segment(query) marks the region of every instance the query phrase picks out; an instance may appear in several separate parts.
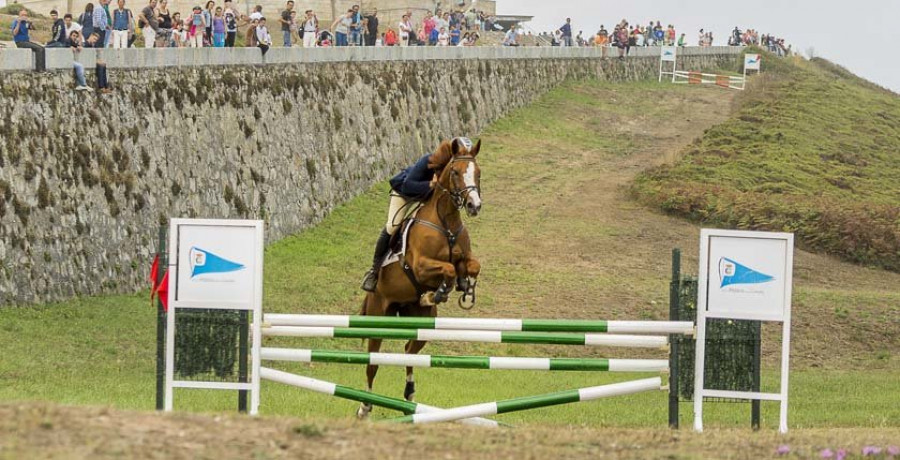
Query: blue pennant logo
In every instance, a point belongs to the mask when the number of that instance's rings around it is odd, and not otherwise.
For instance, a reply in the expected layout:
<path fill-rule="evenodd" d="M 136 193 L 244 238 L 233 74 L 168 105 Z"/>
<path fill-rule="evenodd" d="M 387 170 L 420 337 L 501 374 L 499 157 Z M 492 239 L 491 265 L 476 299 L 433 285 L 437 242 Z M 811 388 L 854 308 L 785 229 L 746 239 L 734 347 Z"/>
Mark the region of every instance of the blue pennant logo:
<path fill-rule="evenodd" d="M 229 260 L 202 249 L 196 247 L 192 247 L 189 255 L 192 269 L 191 278 L 204 274 L 225 273 L 241 270 L 245 268 L 244 265 Z"/>
<path fill-rule="evenodd" d="M 758 59 L 750 58 L 748 58 L 747 63 L 748 64 L 754 64 L 758 62 Z"/>
<path fill-rule="evenodd" d="M 665 56 L 671 56 L 675 54 L 671 51 L 667 50 L 663 52 Z"/>
<path fill-rule="evenodd" d="M 730 285 L 747 284 L 758 284 L 773 281 L 774 277 L 757 271 L 743 265 L 731 259 L 722 257 L 719 261 L 719 274 L 721 281 L 720 289 Z"/>

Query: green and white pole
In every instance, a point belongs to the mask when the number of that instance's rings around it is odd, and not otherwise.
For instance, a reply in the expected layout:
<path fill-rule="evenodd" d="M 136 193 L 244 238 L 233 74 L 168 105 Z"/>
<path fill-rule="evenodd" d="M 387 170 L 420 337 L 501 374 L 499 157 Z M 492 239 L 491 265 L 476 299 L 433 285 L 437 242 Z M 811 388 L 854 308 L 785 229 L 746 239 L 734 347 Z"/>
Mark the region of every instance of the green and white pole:
<path fill-rule="evenodd" d="M 665 336 L 654 336 L 572 333 L 487 331 L 476 330 L 390 329 L 363 328 L 270 326 L 262 329 L 264 336 L 303 337 L 338 338 L 439 341 L 497 343 L 540 344 L 654 348 L 662 348 L 667 346 L 669 339 Z"/>
<path fill-rule="evenodd" d="M 334 363 L 427 368 L 489 369 L 497 370 L 587 371 L 614 372 L 668 372 L 668 360 L 551 358 L 492 357 L 420 355 L 300 349 L 272 348 L 261 348 L 261 360 L 276 361 Z"/>
<path fill-rule="evenodd" d="M 613 321 L 591 320 L 516 319 L 404 317 L 337 315 L 264 314 L 264 323 L 273 326 L 286 326 L 356 328 L 425 329 L 452 330 L 474 330 L 536 332 L 583 332 L 625 334 L 679 334 L 692 335 L 694 331 L 694 323 L 687 321 Z"/>
<path fill-rule="evenodd" d="M 471 405 L 428 413 L 420 413 L 392 419 L 390 421 L 413 423 L 431 423 L 452 421 L 474 417 L 487 416 L 531 409 L 593 400 L 603 398 L 637 393 L 654 390 L 664 390 L 660 376 L 646 379 L 566 391 L 536 396 L 518 398 L 495 402 Z"/>
<path fill-rule="evenodd" d="M 423 404 L 380 395 L 320 380 L 263 367 L 260 367 L 260 378 L 316 392 L 341 398 L 379 406 L 399 411 L 408 414 L 418 414 L 444 410 Z M 459 419 L 464 424 L 480 426 L 495 427 L 499 426 L 499 422 L 481 418 L 467 418 Z"/>

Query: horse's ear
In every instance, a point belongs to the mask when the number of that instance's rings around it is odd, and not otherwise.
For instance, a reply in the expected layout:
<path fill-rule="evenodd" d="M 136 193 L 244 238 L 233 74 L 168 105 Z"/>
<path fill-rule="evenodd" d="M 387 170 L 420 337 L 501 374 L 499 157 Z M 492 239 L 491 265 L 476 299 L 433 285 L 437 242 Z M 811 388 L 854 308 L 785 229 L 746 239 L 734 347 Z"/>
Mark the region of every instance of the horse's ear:
<path fill-rule="evenodd" d="M 481 140 L 479 139 L 474 147 L 471 149 L 470 154 L 473 158 L 477 156 L 480 150 L 481 144 Z"/>
<path fill-rule="evenodd" d="M 453 158 L 457 157 L 460 153 L 461 146 L 462 146 L 461 142 L 459 138 L 454 138 L 451 143 L 451 151 Z"/>

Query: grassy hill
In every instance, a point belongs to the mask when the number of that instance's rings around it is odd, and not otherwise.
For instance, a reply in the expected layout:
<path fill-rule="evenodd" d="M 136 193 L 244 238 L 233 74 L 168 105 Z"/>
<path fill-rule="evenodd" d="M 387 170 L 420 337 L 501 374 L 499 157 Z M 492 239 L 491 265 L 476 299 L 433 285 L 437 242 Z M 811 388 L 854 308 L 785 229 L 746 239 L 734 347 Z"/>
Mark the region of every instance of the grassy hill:
<path fill-rule="evenodd" d="M 712 128 L 683 151 L 676 162 L 655 168 L 640 175 L 631 189 L 642 202 L 707 225 L 794 232 L 803 247 L 831 254 L 862 264 L 900 272 L 900 96 L 864 80 L 827 60 L 781 60 L 768 56 L 764 61 L 765 72 L 737 102 L 737 112 L 727 121 Z"/>

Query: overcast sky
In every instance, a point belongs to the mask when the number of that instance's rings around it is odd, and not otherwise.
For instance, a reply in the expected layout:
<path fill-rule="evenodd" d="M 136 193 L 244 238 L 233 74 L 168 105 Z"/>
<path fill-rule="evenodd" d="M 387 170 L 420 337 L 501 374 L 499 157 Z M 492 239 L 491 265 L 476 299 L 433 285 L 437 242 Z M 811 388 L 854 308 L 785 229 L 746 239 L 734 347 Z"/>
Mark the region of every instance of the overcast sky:
<path fill-rule="evenodd" d="M 736 26 L 742 29 L 751 28 L 785 38 L 796 50 L 805 54 L 810 47 L 814 48 L 817 55 L 843 65 L 858 75 L 900 93 L 900 62 L 897 47 L 900 43 L 900 0 L 752 0 L 748 1 L 666 0 L 606 1 L 594 0 L 498 0 L 498 14 L 535 15 L 529 26 L 536 31 L 554 30 L 563 24 L 567 16 L 572 18 L 574 31 L 583 30 L 586 35 L 596 32 L 601 24 L 609 29 L 624 17 L 632 24 L 646 24 L 651 20 L 660 20 L 664 26 L 670 23 L 674 24 L 679 35 L 684 32 L 692 45 L 696 44 L 699 28 L 714 30 L 716 44 L 727 44 L 728 33 Z"/>

